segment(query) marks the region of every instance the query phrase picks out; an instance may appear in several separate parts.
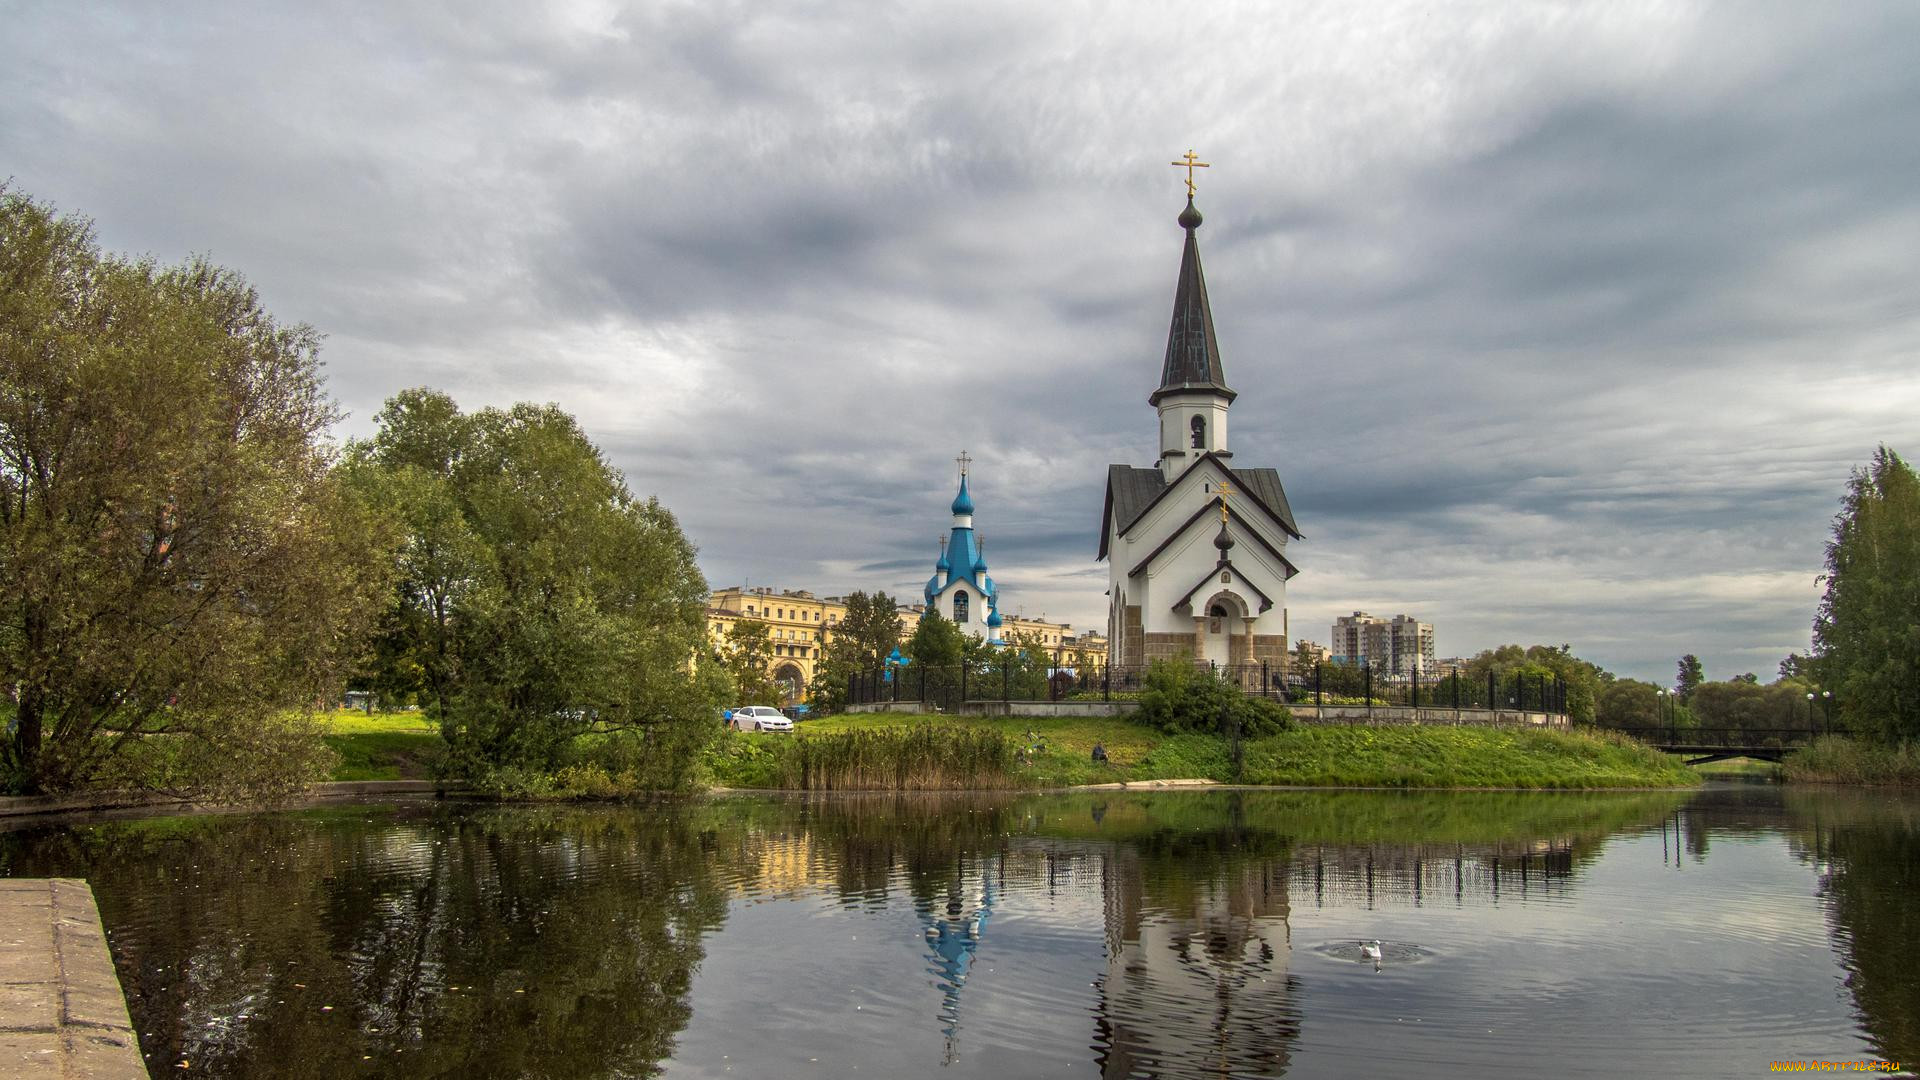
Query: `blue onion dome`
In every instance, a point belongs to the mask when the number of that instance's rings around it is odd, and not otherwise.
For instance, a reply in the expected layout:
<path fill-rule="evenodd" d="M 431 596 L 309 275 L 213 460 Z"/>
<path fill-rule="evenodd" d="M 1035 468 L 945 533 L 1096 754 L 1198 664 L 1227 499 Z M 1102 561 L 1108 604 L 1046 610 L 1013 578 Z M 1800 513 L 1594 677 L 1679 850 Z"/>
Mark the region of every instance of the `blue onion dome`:
<path fill-rule="evenodd" d="M 930 598 L 938 592 L 940 575 L 937 573 L 930 577 L 925 589 L 925 595 Z"/>
<path fill-rule="evenodd" d="M 1003 622 L 1001 615 L 997 610 L 992 610 L 989 615 L 986 623 L 989 628 L 997 629 L 1002 626 Z"/>
<path fill-rule="evenodd" d="M 945 572 L 951 570 L 951 565 L 948 557 L 946 545 L 942 545 L 941 552 L 936 564 L 936 572 Z"/>
<path fill-rule="evenodd" d="M 987 571 L 988 567 L 984 555 L 984 547 L 982 546 L 977 552 L 974 562 L 972 566 L 972 570 L 976 575 L 983 574 Z"/>
<path fill-rule="evenodd" d="M 974 504 L 969 495 L 967 485 L 967 479 L 963 474 L 958 494 L 951 506 L 951 512 L 956 515 L 970 515 L 974 513 Z"/>

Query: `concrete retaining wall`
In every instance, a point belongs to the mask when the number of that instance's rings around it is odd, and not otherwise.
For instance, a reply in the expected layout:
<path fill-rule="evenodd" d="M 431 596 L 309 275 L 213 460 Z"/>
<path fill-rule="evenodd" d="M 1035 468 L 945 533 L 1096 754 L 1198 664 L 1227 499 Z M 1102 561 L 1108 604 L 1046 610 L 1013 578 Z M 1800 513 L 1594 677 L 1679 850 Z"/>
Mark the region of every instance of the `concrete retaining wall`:
<path fill-rule="evenodd" d="M 104 1080 L 144 1080 L 148 1078 L 89 884 L 79 879 L 0 879 L 0 1075 L 23 1080 L 78 1078 Z"/>
<path fill-rule="evenodd" d="M 168 808 L 185 811 L 228 809 L 221 806 L 197 803 L 147 792 L 94 791 L 62 796 L 22 796 L 0 797 L 0 818 L 146 808 Z M 431 780 L 325 782 L 312 785 L 295 799 L 295 803 L 336 798 L 409 794 L 451 794 L 456 793 Z"/>

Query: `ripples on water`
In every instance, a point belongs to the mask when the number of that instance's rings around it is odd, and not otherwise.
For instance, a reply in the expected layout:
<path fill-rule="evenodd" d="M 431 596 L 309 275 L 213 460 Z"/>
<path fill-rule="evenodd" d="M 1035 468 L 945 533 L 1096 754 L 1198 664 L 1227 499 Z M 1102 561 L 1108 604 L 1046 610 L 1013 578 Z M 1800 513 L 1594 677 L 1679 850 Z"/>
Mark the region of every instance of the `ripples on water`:
<path fill-rule="evenodd" d="M 1724 788 L 1697 794 L 1142 793 L 985 798 L 724 799 L 683 807 L 511 807 L 425 803 L 33 828 L 0 834 L 0 873 L 92 879 L 151 1066 L 217 1076 L 1075 1076 L 1140 1077 L 1388 1075 L 1753 1075 L 1775 1060 L 1855 1060 L 1915 1053 L 1918 835 L 1909 803 Z M 1359 949 L 1381 940 L 1378 965 Z"/>

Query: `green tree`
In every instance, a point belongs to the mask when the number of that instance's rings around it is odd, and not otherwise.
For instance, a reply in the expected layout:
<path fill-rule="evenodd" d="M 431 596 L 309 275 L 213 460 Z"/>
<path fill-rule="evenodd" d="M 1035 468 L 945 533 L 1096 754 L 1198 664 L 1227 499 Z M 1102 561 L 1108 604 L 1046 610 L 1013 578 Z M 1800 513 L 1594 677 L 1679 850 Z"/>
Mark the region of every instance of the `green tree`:
<path fill-rule="evenodd" d="M 1602 687 L 1596 706 L 1596 723 L 1602 726 L 1617 728 L 1650 728 L 1662 725 L 1659 688 L 1654 684 L 1634 679 L 1617 679 Z"/>
<path fill-rule="evenodd" d="M 819 711 L 830 712 L 844 708 L 849 679 L 856 674 L 866 674 L 878 670 L 882 662 L 900 643 L 897 602 L 883 592 L 868 593 L 856 591 L 845 599 L 845 615 L 839 623 L 830 629 L 809 690 L 810 703 Z"/>
<path fill-rule="evenodd" d="M 637 500 L 570 416 L 554 406 L 519 405 L 464 414 L 443 393 L 411 389 L 388 401 L 373 439 L 352 446 L 354 480 L 372 497 L 400 510 L 409 532 L 400 560 L 401 584 L 392 595 L 372 677 L 398 685 L 417 675 L 450 745 L 453 768 L 477 779 L 509 784 L 521 773 L 544 774 L 578 755 L 577 737 L 591 730 L 614 735 L 597 745 L 651 787 L 688 783 L 691 758 L 713 730 L 712 711 L 726 691 L 725 675 L 707 660 L 704 619 L 706 584 L 676 520 L 657 500 Z"/>
<path fill-rule="evenodd" d="M 1854 470 L 1827 548 L 1826 588 L 1815 625 L 1814 642 L 1822 673 L 1831 685 L 1841 715 L 1853 730 L 1890 739 L 1908 739 L 1920 735 L 1920 475 L 1891 449 L 1881 445 L 1867 468 Z"/>
<path fill-rule="evenodd" d="M 172 268 L 103 254 L 85 220 L 64 217 L 0 185 L 0 607 L 0 685 L 8 688 L 10 721 L 0 739 L 0 788 L 18 792 L 59 791 L 110 782 L 241 797 L 275 794 L 323 775 L 328 755 L 301 709 L 335 694 L 385 586 L 383 549 L 393 531 L 333 476 L 325 432 L 337 415 L 321 384 L 316 331 L 277 323 L 241 276 L 197 258 Z"/>
<path fill-rule="evenodd" d="M 770 675 L 773 652 L 770 628 L 762 622 L 740 618 L 731 625 L 725 635 L 721 652 L 721 664 L 734 682 L 735 692 L 734 697 L 738 704 L 770 704 L 780 701 L 784 696 Z"/>
<path fill-rule="evenodd" d="M 1689 703 L 1695 691 L 1704 681 L 1704 672 L 1700 660 L 1693 654 L 1687 654 L 1678 660 L 1675 687 L 1675 693 L 1681 704 Z"/>
<path fill-rule="evenodd" d="M 1171 658 L 1152 661 L 1144 675 L 1137 719 L 1169 733 L 1196 732 L 1227 735 L 1237 726 L 1241 737 L 1252 738 L 1276 733 L 1291 725 L 1291 713 L 1271 699 L 1245 694 L 1232 680 L 1195 664 L 1189 654 L 1183 653 Z"/>
<path fill-rule="evenodd" d="M 922 616 L 913 634 L 900 650 L 916 663 L 931 668 L 947 668 L 960 664 L 967 653 L 967 635 L 936 610 L 929 609 Z"/>
<path fill-rule="evenodd" d="M 1288 665 L 1291 675 L 1310 676 L 1316 665 L 1321 662 L 1321 653 L 1305 639 L 1300 639 L 1288 655 Z"/>
<path fill-rule="evenodd" d="M 1529 696 L 1542 678 L 1564 685 L 1569 716 L 1577 723 L 1594 723 L 1597 715 L 1597 703 L 1604 687 L 1614 681 L 1615 676 L 1596 665 L 1573 655 L 1570 645 L 1536 645 L 1527 647 L 1511 644 L 1483 651 L 1470 660 L 1461 675 L 1470 685 L 1483 686 L 1489 673 L 1493 674 L 1504 694 L 1515 695 L 1523 687 Z"/>
<path fill-rule="evenodd" d="M 1701 728 L 1749 731 L 1789 729 L 1806 730 L 1811 724 L 1805 683 L 1783 681 L 1763 686 L 1754 679 L 1738 677 L 1724 682 L 1707 681 L 1696 687 L 1689 709 L 1696 724 Z"/>

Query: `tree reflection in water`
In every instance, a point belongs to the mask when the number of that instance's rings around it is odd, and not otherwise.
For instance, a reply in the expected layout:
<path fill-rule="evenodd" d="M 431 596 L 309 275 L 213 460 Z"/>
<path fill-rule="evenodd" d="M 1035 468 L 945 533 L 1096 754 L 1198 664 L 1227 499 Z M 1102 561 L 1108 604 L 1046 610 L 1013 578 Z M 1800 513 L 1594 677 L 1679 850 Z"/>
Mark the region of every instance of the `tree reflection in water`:
<path fill-rule="evenodd" d="M 92 879 L 154 1072 L 188 1061 L 197 1075 L 632 1076 L 660 1072 L 691 1019 L 690 991 L 707 945 L 735 902 L 792 897 L 889 928 L 910 907 L 912 942 L 894 940 L 916 969 L 856 973 L 903 1010 L 929 979 L 938 1003 L 887 1049 L 912 1068 L 986 1069 L 1011 1047 L 1097 1065 L 1103 1076 L 1273 1075 L 1285 1070 L 1297 1045 L 1303 1008 L 1288 920 L 1296 907 L 1494 903 L 1503 891 L 1556 890 L 1620 827 L 1651 827 L 1685 796 L 1523 797 L 1268 792 L 1073 796 L 741 798 L 665 807 L 511 807 L 428 803 L 242 816 L 188 816 L 0 833 L 0 873 Z M 1011 952 L 1019 933 L 1059 932 L 1105 955 L 1098 970 L 1064 972 L 1043 1008 L 970 998 L 1016 989 L 1006 981 L 982 985 L 982 962 L 1039 975 Z M 807 953 L 820 937 L 742 940 L 777 973 L 785 950 Z M 731 1050 L 776 1066 L 793 1047 L 759 1038 Z M 834 1023 L 823 1003 L 807 1002 L 798 1023 Z M 1026 1023 L 1020 1033 L 968 1019 L 991 1005 L 996 1024 Z M 807 987 L 760 988 L 777 998 Z"/>
<path fill-rule="evenodd" d="M 685 814 L 612 815 L 587 811 L 412 807 L 315 814 L 170 818 L 60 832 L 38 844 L 8 845 L 8 874 L 80 873 L 92 880 L 107 925 L 143 1047 L 155 1072 L 188 1061 L 193 1074 L 299 1077 L 368 1075 L 601 1077 L 652 1073 L 688 1019 L 687 992 L 701 954 L 700 935 L 724 914 L 726 893 L 714 859 L 688 833 Z"/>
<path fill-rule="evenodd" d="M 1821 888 L 1833 934 L 1849 973 L 1846 982 L 1869 1038 L 1882 1057 L 1911 1066 L 1920 1056 L 1920 875 L 1920 803 L 1871 794 L 1822 792 L 1808 796 L 1790 791 L 1786 806 L 1799 825 L 1800 853 L 1821 869 Z"/>

